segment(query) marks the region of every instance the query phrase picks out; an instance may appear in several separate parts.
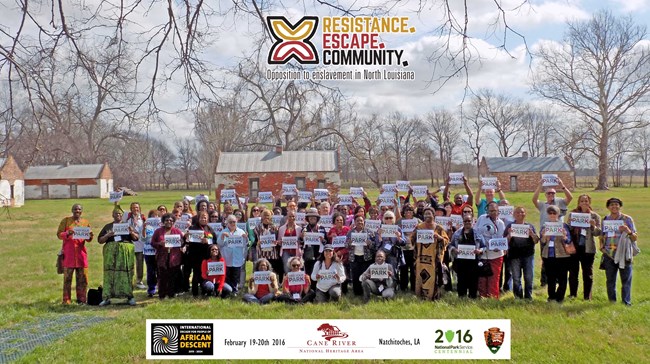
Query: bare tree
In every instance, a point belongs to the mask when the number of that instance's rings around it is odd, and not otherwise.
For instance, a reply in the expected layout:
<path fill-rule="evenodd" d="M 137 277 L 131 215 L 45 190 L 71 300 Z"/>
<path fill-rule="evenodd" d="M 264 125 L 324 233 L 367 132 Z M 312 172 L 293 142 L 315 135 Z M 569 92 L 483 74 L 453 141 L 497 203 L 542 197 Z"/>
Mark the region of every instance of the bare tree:
<path fill-rule="evenodd" d="M 198 166 L 198 159 L 197 150 L 193 140 L 187 138 L 182 139 L 177 139 L 176 142 L 177 156 L 176 158 L 179 168 L 183 174 L 185 182 L 186 189 L 190 189 L 190 181 L 191 177 L 195 172 Z"/>
<path fill-rule="evenodd" d="M 421 134 L 422 130 L 422 121 L 417 118 L 413 118 L 409 119 L 404 115 L 398 112 L 394 112 L 388 116 L 385 123 L 387 135 L 388 147 L 392 152 L 394 160 L 394 166 L 398 168 L 399 178 L 409 180 L 409 163 L 412 156 L 422 142 Z"/>
<path fill-rule="evenodd" d="M 370 117 L 357 119 L 354 122 L 352 131 L 346 137 L 347 141 L 344 143 L 350 154 L 358 161 L 357 165 L 372 182 L 375 186 L 380 187 L 382 180 L 382 166 L 384 161 L 388 159 L 388 155 L 385 131 L 380 125 L 380 117 L 375 114 Z"/>
<path fill-rule="evenodd" d="M 487 125 L 479 118 L 480 110 L 477 104 L 472 101 L 467 113 L 461 111 L 462 129 L 462 134 L 461 139 L 470 149 L 472 158 L 476 164 L 477 176 L 480 180 L 480 173 L 479 173 L 482 154 L 484 150 L 484 139 L 486 136 L 486 130 Z"/>
<path fill-rule="evenodd" d="M 546 156 L 553 154 L 553 141 L 559 137 L 559 134 L 564 134 L 566 125 L 562 124 L 563 129 L 558 132 L 556 125 L 556 115 L 550 107 L 536 107 L 530 104 L 526 104 L 522 116 L 522 122 L 524 126 L 524 131 L 526 135 L 526 147 L 531 157 Z"/>
<path fill-rule="evenodd" d="M 495 94 L 493 90 L 487 89 L 481 89 L 472 99 L 472 105 L 476 111 L 477 119 L 491 128 L 490 138 L 497 148 L 501 157 L 508 157 L 518 154 L 526 142 L 522 136 L 526 126 L 523 122 L 523 107 L 521 101 L 505 95 Z"/>
<path fill-rule="evenodd" d="M 625 157 L 629 154 L 631 146 L 629 142 L 630 131 L 615 134 L 610 140 L 609 150 L 608 153 L 610 159 L 609 162 L 609 166 L 611 170 L 613 186 L 616 187 L 621 187 L 622 183 L 621 181 L 623 169 L 629 166 L 629 159 Z"/>
<path fill-rule="evenodd" d="M 640 160 L 642 164 L 644 172 L 644 187 L 648 188 L 648 172 L 650 164 L 650 125 L 646 125 L 643 130 L 636 132 L 634 138 L 632 138 L 633 142 L 632 147 L 634 151 L 634 154 L 638 160 Z"/>
<path fill-rule="evenodd" d="M 424 129 L 433 144 L 432 149 L 437 150 L 441 168 L 441 172 L 443 176 L 447 176 L 451 170 L 451 165 L 454 154 L 454 150 L 461 135 L 460 125 L 454 116 L 448 110 L 440 109 L 431 112 L 426 115 L 426 124 Z"/>
<path fill-rule="evenodd" d="M 569 22 L 566 37 L 566 45 L 545 45 L 541 47 L 538 56 L 540 63 L 533 80 L 533 91 L 562 105 L 576 113 L 585 117 L 587 121 L 586 127 L 590 130 L 589 140 L 591 144 L 588 150 L 598 158 L 598 182 L 597 189 L 607 189 L 607 182 L 610 139 L 625 131 L 643 127 L 642 114 L 634 108 L 646 100 L 650 94 L 650 48 L 644 41 L 647 33 L 645 26 L 635 25 L 630 17 L 618 18 L 606 11 L 600 11 L 588 22 Z"/>

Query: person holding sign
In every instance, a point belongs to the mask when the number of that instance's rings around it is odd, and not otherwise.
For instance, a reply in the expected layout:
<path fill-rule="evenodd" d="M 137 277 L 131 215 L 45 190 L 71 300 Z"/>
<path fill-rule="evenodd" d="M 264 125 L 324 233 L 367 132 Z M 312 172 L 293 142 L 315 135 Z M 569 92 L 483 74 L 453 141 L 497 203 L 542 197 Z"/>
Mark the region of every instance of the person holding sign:
<path fill-rule="evenodd" d="M 302 228 L 296 224 L 296 212 L 289 210 L 287 213 L 287 222 L 278 229 L 278 238 L 281 242 L 286 237 L 295 237 L 297 240 L 302 234 Z M 283 264 L 283 270 L 277 272 L 279 281 L 283 280 L 284 273 L 290 271 L 290 268 L 288 264 L 290 258 L 296 256 L 300 257 L 302 254 L 299 244 L 296 244 L 296 248 L 284 249 L 283 247 L 281 256 Z"/>
<path fill-rule="evenodd" d="M 112 215 L 114 221 L 105 225 L 99 234 L 98 243 L 103 245 L 103 301 L 98 305 L 105 306 L 111 303 L 110 298 L 126 297 L 130 306 L 136 304 L 133 294 L 133 282 L 135 261 L 134 246 L 133 242 L 139 240 L 139 234 L 130 223 L 128 226 L 128 233 L 119 235 L 114 232 L 114 225 L 122 222 L 124 212 L 119 205 L 115 205 Z"/>
<path fill-rule="evenodd" d="M 181 267 L 183 251 L 181 247 L 181 239 L 183 232 L 174 226 L 175 216 L 169 213 L 161 216 L 161 222 L 163 226 L 154 231 L 152 238 L 151 244 L 156 251 L 156 259 L 158 274 L 158 294 L 160 299 L 167 297 L 172 298 L 181 287 L 176 287 L 182 276 Z M 178 240 L 174 239 L 178 236 Z"/>
<path fill-rule="evenodd" d="M 258 258 L 264 258 L 268 260 L 271 266 L 274 271 L 279 271 L 283 270 L 283 265 L 281 257 L 281 246 L 278 237 L 278 227 L 273 223 L 272 214 L 270 210 L 267 209 L 262 212 L 260 224 L 257 225 L 254 230 L 254 235 L 256 254 Z"/>
<path fill-rule="evenodd" d="M 415 216 L 415 209 L 411 204 L 405 203 L 402 209 L 402 218 L 397 221 L 397 224 L 401 227 L 405 234 L 406 245 L 402 248 L 405 264 L 400 266 L 399 279 L 400 290 L 407 292 L 410 283 L 411 292 L 415 290 L 415 269 L 414 246 L 411 240 L 415 226 L 419 225 L 422 221 Z M 405 229 L 407 224 L 410 228 Z"/>
<path fill-rule="evenodd" d="M 128 223 L 138 234 L 141 237 L 133 242 L 135 256 L 136 278 L 136 288 L 141 289 L 148 288 L 143 284 L 144 272 L 144 224 L 146 220 L 145 216 L 141 212 L 141 208 L 139 202 L 132 202 L 130 205 L 130 211 L 126 214 L 124 214 L 122 222 Z"/>
<path fill-rule="evenodd" d="M 62 304 L 67 305 L 71 303 L 72 278 L 74 273 L 76 280 L 76 296 L 78 304 L 85 304 L 87 291 L 88 279 L 88 266 L 87 251 L 84 243 L 92 241 L 93 237 L 93 233 L 90 229 L 90 224 L 86 219 L 81 217 L 84 208 L 79 204 L 73 204 L 71 210 L 72 216 L 63 218 L 57 229 L 57 237 L 62 240 L 63 269 L 64 273 L 63 295 Z M 80 234 L 84 229 L 84 235 Z"/>
<path fill-rule="evenodd" d="M 306 274 L 311 275 L 316 260 L 321 252 L 322 247 L 324 244 L 327 233 L 324 227 L 319 224 L 320 218 L 320 214 L 316 208 L 311 208 L 307 210 L 305 217 L 307 224 L 303 227 L 300 239 L 303 244 L 303 253 L 304 265 Z M 314 234 L 319 234 L 317 241 L 311 238 Z M 326 209 L 330 209 L 328 205 Z M 314 284 L 313 283 L 315 289 L 315 282 Z M 322 205 L 327 203 L 322 203 Z"/>
<path fill-rule="evenodd" d="M 503 263 L 504 250 L 496 248 L 490 249 L 489 243 L 491 239 L 503 238 L 505 230 L 505 224 L 499 217 L 498 204 L 494 201 L 488 204 L 488 213 L 479 217 L 477 223 L 477 229 L 482 236 L 488 247 L 482 254 L 481 259 L 489 263 L 493 274 L 490 276 L 483 276 L 479 278 L 479 295 L 485 298 L 490 297 L 498 299 L 500 292 L 500 274 Z"/>
<path fill-rule="evenodd" d="M 638 238 L 633 219 L 629 216 L 622 213 L 623 202 L 617 198 L 611 198 L 606 201 L 606 206 L 610 213 L 603 220 L 602 233 L 600 239 L 600 249 L 603 254 L 603 264 L 605 269 L 607 293 L 610 302 L 616 302 L 616 280 L 617 274 L 620 274 L 622 288 L 621 290 L 622 302 L 627 305 L 631 305 L 632 266 L 634 256 L 638 254 L 639 250 L 637 244 Z"/>
<path fill-rule="evenodd" d="M 311 281 L 309 275 L 302 270 L 303 266 L 302 261 L 299 257 L 291 257 L 288 263 L 291 269 L 285 276 L 282 284 L 283 292 L 277 299 L 289 303 L 300 303 L 313 302 L 316 293 L 311 288 Z"/>
<path fill-rule="evenodd" d="M 576 254 L 571 259 L 569 270 L 569 297 L 577 297 L 579 281 L 578 274 L 582 266 L 583 294 L 584 300 L 591 300 L 592 295 L 593 277 L 593 267 L 596 251 L 596 237 L 600 236 L 602 232 L 601 227 L 601 217 L 591 209 L 591 198 L 588 194 L 583 194 L 578 197 L 578 204 L 577 208 L 571 211 L 568 218 L 572 240 L 576 248 Z"/>
<path fill-rule="evenodd" d="M 451 256 L 454 257 L 453 268 L 457 275 L 457 291 L 459 297 L 468 297 L 476 300 L 478 291 L 478 279 L 479 281 L 477 261 L 479 257 L 487 247 L 482 236 L 474 227 L 473 222 L 473 218 L 471 214 L 465 214 L 463 217 L 463 227 L 455 232 L 452 237 L 448 247 Z"/>
<path fill-rule="evenodd" d="M 474 202 L 474 197 L 473 192 L 466 177 L 464 175 L 462 178 L 465 189 L 468 196 L 466 203 L 463 200 L 463 195 L 459 193 L 455 194 L 454 197 L 451 214 L 456 215 L 461 215 L 464 207 L 468 205 L 471 207 Z M 444 191 L 443 196 L 445 202 L 450 201 L 449 197 L 450 195 L 450 181 L 451 177 L 448 176 Z"/>
<path fill-rule="evenodd" d="M 476 202 L 477 212 L 478 216 L 480 216 L 487 213 L 487 207 L 488 203 L 494 201 L 498 203 L 502 200 L 506 199 L 505 194 L 501 188 L 501 185 L 497 178 L 496 183 L 496 190 L 493 188 L 485 188 L 485 198 L 481 200 L 481 192 L 485 187 L 483 179 L 481 179 L 480 186 L 477 193 Z M 494 199 L 495 190 L 499 195 L 499 200 Z"/>
<path fill-rule="evenodd" d="M 375 263 L 370 265 L 363 274 L 359 277 L 363 290 L 363 302 L 368 303 L 372 294 L 380 296 L 384 299 L 392 299 L 395 294 L 394 287 L 395 283 L 393 278 L 395 274 L 392 266 L 386 262 L 386 255 L 384 251 L 380 250 L 375 253 Z"/>
<path fill-rule="evenodd" d="M 535 244 L 539 243 L 539 238 L 535 231 L 535 227 L 530 223 L 526 222 L 526 211 L 524 207 L 519 206 L 514 208 L 514 222 L 508 223 L 505 229 L 505 233 L 508 240 L 508 255 L 510 262 L 510 270 L 512 275 L 514 296 L 517 298 L 532 299 L 533 285 L 534 259 Z M 524 288 L 522 291 L 521 279 L 523 274 Z"/>
<path fill-rule="evenodd" d="M 272 271 L 270 263 L 265 258 L 259 258 L 254 265 L 254 275 L 248 281 L 248 292 L 243 296 L 243 300 L 247 303 L 251 303 L 266 304 L 272 301 L 279 293 L 278 280 L 276 274 Z M 265 272 L 269 274 L 259 274 Z"/>
<path fill-rule="evenodd" d="M 397 273 L 400 266 L 404 264 L 402 249 L 406 244 L 404 235 L 400 227 L 396 223 L 395 214 L 391 211 L 386 211 L 383 216 L 382 226 L 380 227 L 375 236 L 375 242 L 373 248 L 375 251 L 382 250 L 386 253 L 386 261 L 393 266 L 393 270 Z"/>
<path fill-rule="evenodd" d="M 313 281 L 316 281 L 316 290 L 315 303 L 322 303 L 330 301 L 339 301 L 341 294 L 341 285 L 346 279 L 344 268 L 338 256 L 334 253 L 334 249 L 330 244 L 326 244 L 323 251 L 315 265 L 311 277 Z"/>
<path fill-rule="evenodd" d="M 155 255 L 155 250 L 151 244 L 152 237 L 155 230 L 160 227 L 160 220 L 158 217 L 158 210 L 150 210 L 148 214 L 147 221 L 145 222 L 144 233 L 144 247 L 143 251 L 146 268 L 146 273 L 147 293 L 150 298 L 155 294 L 157 283 L 157 269 Z M 152 224 L 156 221 L 156 225 Z"/>
<path fill-rule="evenodd" d="M 193 297 L 198 297 L 199 293 L 199 286 L 202 281 L 202 264 L 210 255 L 210 246 L 216 243 L 216 233 L 208 226 L 209 218 L 209 213 L 205 210 L 200 210 L 196 216 L 197 223 L 190 226 L 187 234 L 185 234 L 184 239 L 187 251 L 187 268 L 184 279 L 189 280 L 189 275 L 192 274 L 191 289 Z"/>
<path fill-rule="evenodd" d="M 201 275 L 203 279 L 202 285 L 204 293 L 210 296 L 214 295 L 216 297 L 226 298 L 232 293 L 232 289 L 229 285 L 225 283 L 226 265 L 224 258 L 222 256 L 218 245 L 214 244 L 210 246 L 210 256 L 201 263 Z"/>
<path fill-rule="evenodd" d="M 339 257 L 344 268 L 346 277 L 350 277 L 350 269 L 349 254 L 350 252 L 345 242 L 340 246 L 335 245 L 335 240 L 339 237 L 346 237 L 350 230 L 349 226 L 344 225 L 346 216 L 337 212 L 333 214 L 333 220 L 334 226 L 330 230 L 327 235 L 329 243 L 334 247 L 335 254 Z M 344 280 L 342 287 L 342 293 L 347 295 L 348 289 L 348 280 Z M 346 239 L 338 239 L 342 241 Z"/>
<path fill-rule="evenodd" d="M 351 277 L 354 295 L 359 296 L 363 295 L 363 289 L 359 278 L 372 263 L 373 259 L 373 247 L 374 233 L 368 231 L 365 227 L 364 215 L 360 214 L 355 217 L 354 224 L 354 228 L 347 233 L 348 248 L 350 252 L 349 256 Z"/>
<path fill-rule="evenodd" d="M 542 259 L 546 267 L 547 283 L 548 301 L 554 300 L 560 303 L 563 302 L 567 286 L 567 277 L 569 266 L 570 256 L 566 251 L 566 245 L 571 243 L 571 238 L 568 225 L 562 223 L 559 218 L 560 212 L 560 208 L 556 206 L 552 205 L 547 208 L 546 213 L 549 219 L 541 231 Z M 562 227 L 557 231 L 552 226 L 559 222 Z"/>
<path fill-rule="evenodd" d="M 247 235 L 245 231 L 237 227 L 237 218 L 233 215 L 226 217 L 226 227 L 218 236 L 217 242 L 224 257 L 227 266 L 226 273 L 226 283 L 233 289 L 233 294 L 237 295 L 242 265 L 246 263 Z"/>
<path fill-rule="evenodd" d="M 423 213 L 424 221 L 417 226 L 411 238 L 414 246 L 415 270 L 416 281 L 415 282 L 415 292 L 416 296 L 426 300 L 435 300 L 441 297 L 441 287 L 444 286 L 443 271 L 443 256 L 449 242 L 448 235 L 443 227 L 435 223 L 434 219 L 435 215 L 434 209 L 430 207 L 426 207 Z"/>

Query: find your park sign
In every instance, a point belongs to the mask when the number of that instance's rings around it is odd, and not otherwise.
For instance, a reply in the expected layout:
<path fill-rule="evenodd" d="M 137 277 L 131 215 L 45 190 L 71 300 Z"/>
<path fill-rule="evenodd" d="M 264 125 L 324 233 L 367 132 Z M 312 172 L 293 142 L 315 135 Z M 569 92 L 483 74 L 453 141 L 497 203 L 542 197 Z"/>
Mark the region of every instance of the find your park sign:
<path fill-rule="evenodd" d="M 393 47 L 384 39 L 389 35 L 412 35 L 417 29 L 409 24 L 409 17 L 401 16 L 374 17 L 370 16 L 353 17 L 339 16 L 304 16 L 294 23 L 283 16 L 267 16 L 267 28 L 274 42 L 269 51 L 267 61 L 269 65 L 285 65 L 290 62 L 302 65 L 323 66 L 313 70 L 268 68 L 264 76 L 269 80 L 361 81 L 376 80 L 410 81 L 415 79 L 415 72 L 408 69 L 409 63 L 405 50 L 399 47 Z"/>

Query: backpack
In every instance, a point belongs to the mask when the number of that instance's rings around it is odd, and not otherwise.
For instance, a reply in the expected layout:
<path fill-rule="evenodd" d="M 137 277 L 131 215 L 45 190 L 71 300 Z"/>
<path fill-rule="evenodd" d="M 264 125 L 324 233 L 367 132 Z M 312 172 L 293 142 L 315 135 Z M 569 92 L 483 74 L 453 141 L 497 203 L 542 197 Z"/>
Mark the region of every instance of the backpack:
<path fill-rule="evenodd" d="M 96 289 L 89 289 L 87 295 L 87 304 L 90 305 L 98 305 L 101 303 L 102 299 L 103 292 L 103 288 L 101 285 Z"/>

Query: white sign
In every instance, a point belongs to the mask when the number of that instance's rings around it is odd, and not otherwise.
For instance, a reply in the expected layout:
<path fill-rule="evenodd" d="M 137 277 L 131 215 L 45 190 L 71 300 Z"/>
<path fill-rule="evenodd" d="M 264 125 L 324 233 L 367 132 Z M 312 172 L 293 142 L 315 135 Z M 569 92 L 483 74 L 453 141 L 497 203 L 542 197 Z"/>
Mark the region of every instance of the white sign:
<path fill-rule="evenodd" d="M 603 220 L 603 234 L 606 234 L 611 237 L 612 236 L 619 232 L 619 227 L 624 225 L 624 221 L 622 220 Z"/>
<path fill-rule="evenodd" d="M 395 237 L 399 230 L 397 225 L 387 224 L 383 224 L 381 225 L 382 233 L 382 238 L 391 237 Z"/>
<path fill-rule="evenodd" d="M 413 190 L 412 194 L 414 198 L 423 198 L 427 197 L 427 192 L 428 188 L 427 186 L 423 186 L 420 185 L 416 186 L 412 186 L 412 190 Z"/>
<path fill-rule="evenodd" d="M 294 236 L 285 236 L 283 237 L 282 238 L 282 250 L 297 249 L 298 249 L 298 237 Z"/>
<path fill-rule="evenodd" d="M 482 190 L 486 190 L 491 189 L 496 190 L 497 188 L 497 177 L 483 177 L 481 178 L 482 186 Z"/>
<path fill-rule="evenodd" d="M 364 191 L 362 187 L 350 187 L 350 191 L 349 194 L 354 198 L 359 199 L 363 198 L 363 193 Z"/>
<path fill-rule="evenodd" d="M 180 248 L 182 243 L 181 236 L 182 235 L 176 234 L 171 234 L 169 235 L 165 235 L 164 238 L 165 243 L 165 247 L 170 248 Z"/>
<path fill-rule="evenodd" d="M 377 232 L 381 225 L 382 224 L 380 220 L 366 220 L 365 223 L 365 228 L 369 231 L 374 233 Z"/>
<path fill-rule="evenodd" d="M 237 200 L 236 195 L 236 191 L 233 189 L 223 189 L 225 190 L 221 190 L 220 197 L 221 198 L 221 202 L 224 202 L 229 201 L 234 203 Z"/>
<path fill-rule="evenodd" d="M 183 231 L 187 230 L 191 224 L 190 221 L 186 220 L 179 220 L 174 223 L 174 227 L 175 227 L 180 230 Z"/>
<path fill-rule="evenodd" d="M 225 240 L 225 244 L 230 248 L 243 248 L 244 246 L 244 241 L 243 237 L 239 236 L 234 236 L 230 237 L 226 237 Z"/>
<path fill-rule="evenodd" d="M 395 197 L 394 193 L 390 192 L 389 193 L 383 192 L 385 193 L 380 194 L 378 198 L 380 202 L 380 204 L 379 204 L 381 207 L 386 206 L 394 206 L 395 201 Z"/>
<path fill-rule="evenodd" d="M 561 222 L 546 222 L 544 225 L 545 232 L 544 235 L 547 236 L 563 236 L 565 231 L 564 230 L 563 223 Z"/>
<path fill-rule="evenodd" d="M 260 192 L 258 193 L 259 203 L 271 203 L 275 202 L 273 200 L 272 192 L 264 191 L 266 192 Z"/>
<path fill-rule="evenodd" d="M 254 274 L 254 283 L 258 285 L 271 284 L 271 272 L 269 271 L 255 271 Z"/>
<path fill-rule="evenodd" d="M 368 239 L 368 234 L 366 233 L 360 233 L 352 232 L 351 235 L 351 244 L 354 246 L 365 246 Z"/>
<path fill-rule="evenodd" d="M 281 224 L 284 217 L 285 216 L 279 215 L 272 215 L 272 221 L 274 225 L 279 225 Z"/>
<path fill-rule="evenodd" d="M 221 223 L 217 222 L 218 223 L 208 223 L 208 226 L 217 234 L 221 233 L 223 230 L 223 226 Z"/>
<path fill-rule="evenodd" d="M 129 224 L 127 223 L 114 223 L 113 225 L 113 229 L 114 235 L 128 235 L 130 234 L 129 229 Z"/>
<path fill-rule="evenodd" d="M 283 184 L 282 187 L 282 193 L 284 196 L 289 195 L 293 196 L 294 195 L 296 194 L 296 190 L 297 188 L 296 184 Z"/>
<path fill-rule="evenodd" d="M 199 194 L 195 196 L 195 204 L 198 204 L 200 201 L 204 201 L 209 202 L 209 198 L 204 194 Z"/>
<path fill-rule="evenodd" d="M 344 248 L 346 247 L 347 237 L 345 236 L 337 236 L 332 238 L 332 247 L 335 248 Z"/>
<path fill-rule="evenodd" d="M 203 238 L 205 237 L 205 234 L 203 230 L 189 230 L 188 233 L 188 241 L 194 243 L 201 243 Z"/>
<path fill-rule="evenodd" d="M 416 238 L 416 242 L 420 244 L 429 244 L 434 243 L 434 230 L 430 230 L 418 229 L 417 232 Z"/>
<path fill-rule="evenodd" d="M 297 285 L 301 286 L 305 285 L 306 281 L 305 280 L 305 273 L 301 271 L 297 271 L 299 272 L 288 272 L 287 274 L 288 284 L 289 286 L 293 286 Z"/>
<path fill-rule="evenodd" d="M 327 200 L 329 196 L 329 191 L 326 189 L 314 189 L 314 198 L 321 201 L 323 200 Z"/>
<path fill-rule="evenodd" d="M 514 220 L 513 213 L 514 215 L 514 206 L 498 206 L 499 214 L 499 218 L 503 220 Z"/>
<path fill-rule="evenodd" d="M 462 227 L 463 225 L 463 217 L 460 215 L 453 215 L 453 214 L 449 216 L 450 220 L 451 223 L 453 227 L 457 228 L 457 229 Z"/>
<path fill-rule="evenodd" d="M 402 219 L 401 222 L 401 228 L 404 233 L 409 233 L 414 231 L 418 223 L 418 219 Z"/>
<path fill-rule="evenodd" d="M 307 224 L 306 219 L 306 213 L 302 212 L 297 212 L 296 215 L 296 224 L 302 225 L 306 225 Z"/>
<path fill-rule="evenodd" d="M 544 187 L 548 187 L 557 186 L 559 183 L 557 174 L 542 174 L 542 186 Z"/>
<path fill-rule="evenodd" d="M 326 228 L 331 228 L 333 225 L 333 219 L 332 215 L 320 215 L 320 219 L 319 221 L 320 225 Z"/>
<path fill-rule="evenodd" d="M 395 184 L 383 184 L 382 187 L 384 191 L 384 193 L 390 193 L 394 195 L 397 191 L 397 185 Z"/>
<path fill-rule="evenodd" d="M 73 228 L 73 234 L 72 238 L 75 239 L 81 239 L 86 240 L 90 239 L 90 235 L 91 229 L 90 227 L 78 227 L 78 226 Z"/>
<path fill-rule="evenodd" d="M 113 191 L 109 192 L 109 202 L 119 202 L 123 197 L 123 191 Z"/>
<path fill-rule="evenodd" d="M 449 184 L 452 185 L 457 185 L 464 184 L 464 176 L 463 172 L 460 172 L 456 173 L 449 173 Z"/>
<path fill-rule="evenodd" d="M 476 249 L 475 245 L 458 245 L 458 247 L 456 259 L 465 259 L 474 260 L 476 256 L 474 252 L 475 248 Z"/>
<path fill-rule="evenodd" d="M 208 262 L 207 265 L 208 272 L 208 276 L 224 275 L 225 273 L 225 267 L 224 262 Z"/>
<path fill-rule="evenodd" d="M 396 182 L 396 187 L 397 191 L 402 192 L 408 192 L 410 184 L 410 181 L 403 181 L 399 180 L 397 181 Z"/>
<path fill-rule="evenodd" d="M 154 229 L 157 229 L 161 227 L 162 225 L 161 218 L 157 217 L 151 217 L 146 220 L 146 224 Z"/>
<path fill-rule="evenodd" d="M 255 229 L 261 222 L 261 217 L 253 217 L 248 219 L 248 224 L 250 228 L 251 229 Z"/>
<path fill-rule="evenodd" d="M 276 239 L 274 234 L 267 234 L 266 235 L 262 235 L 259 239 L 260 249 L 264 251 L 270 251 L 274 248 L 275 244 L 275 239 Z"/>
<path fill-rule="evenodd" d="M 450 230 L 452 226 L 451 223 L 451 219 L 450 217 L 442 216 L 435 216 L 434 219 L 435 223 L 442 226 L 445 230 Z"/>
<path fill-rule="evenodd" d="M 386 264 L 379 265 L 377 264 L 373 264 L 369 267 L 370 271 L 370 278 L 373 279 L 388 279 L 388 265 Z"/>
<path fill-rule="evenodd" d="M 338 205 L 344 205 L 348 206 L 353 204 L 353 197 L 350 195 L 340 195 L 338 196 L 339 200 Z"/>
<path fill-rule="evenodd" d="M 529 235 L 529 230 L 530 228 L 528 224 L 512 224 L 510 225 L 511 231 L 511 237 L 522 238 L 527 238 L 531 235 Z"/>
<path fill-rule="evenodd" d="M 237 222 L 236 224 L 237 228 L 242 230 L 245 231 L 247 230 L 247 223 L 245 222 Z"/>
<path fill-rule="evenodd" d="M 320 270 L 318 273 L 320 277 L 319 276 L 319 281 L 330 284 L 334 283 L 338 283 L 338 281 L 336 277 L 336 272 L 332 271 L 324 270 Z"/>
<path fill-rule="evenodd" d="M 493 238 L 488 240 L 488 249 L 491 250 L 502 250 L 500 251 L 508 250 L 508 245 L 507 238 Z"/>
<path fill-rule="evenodd" d="M 571 213 L 570 216 L 570 226 L 575 227 L 579 227 L 588 228 L 591 226 L 590 222 L 591 218 L 591 214 L 587 213 Z"/>
<path fill-rule="evenodd" d="M 312 198 L 312 192 L 310 191 L 299 191 L 298 194 L 298 203 L 307 203 L 311 202 Z"/>
<path fill-rule="evenodd" d="M 306 232 L 304 236 L 304 244 L 307 245 L 312 245 L 319 246 L 321 243 L 321 239 L 324 235 L 322 233 L 314 232 Z"/>

